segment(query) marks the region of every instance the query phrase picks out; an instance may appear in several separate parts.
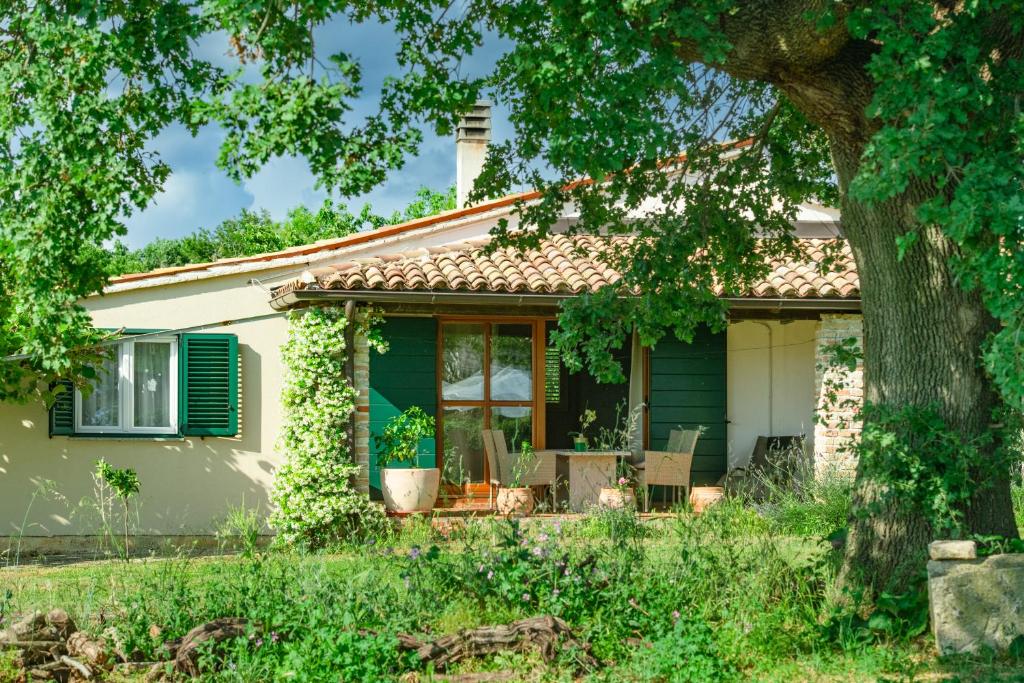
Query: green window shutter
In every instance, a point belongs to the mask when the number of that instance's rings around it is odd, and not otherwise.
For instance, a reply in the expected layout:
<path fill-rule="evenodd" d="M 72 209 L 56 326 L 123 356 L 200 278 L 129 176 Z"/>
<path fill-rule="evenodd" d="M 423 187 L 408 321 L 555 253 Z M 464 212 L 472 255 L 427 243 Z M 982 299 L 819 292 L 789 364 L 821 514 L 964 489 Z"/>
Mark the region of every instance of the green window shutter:
<path fill-rule="evenodd" d="M 545 348 L 545 402 L 559 404 L 562 396 L 561 389 L 561 367 L 559 350 L 555 347 L 549 346 Z"/>
<path fill-rule="evenodd" d="M 60 435 L 71 435 L 74 431 L 74 386 L 70 380 L 61 380 L 53 384 L 50 388 L 55 390 L 57 386 L 61 386 L 65 389 L 56 395 L 56 400 L 49 410 L 49 436 Z"/>
<path fill-rule="evenodd" d="M 238 355 L 237 336 L 230 334 L 181 334 L 179 349 L 180 378 L 179 383 L 179 418 L 182 435 L 207 436 L 235 436 L 238 432 Z"/>
<path fill-rule="evenodd" d="M 669 333 L 649 353 L 649 437 L 651 450 L 665 449 L 671 429 L 693 429 L 702 426 L 705 430 L 698 440 L 691 470 L 694 485 L 714 484 L 727 470 L 727 381 L 726 332 L 714 333 L 702 326 L 697 331 L 691 344 L 682 343 Z"/>
<path fill-rule="evenodd" d="M 432 318 L 406 318 L 392 317 L 384 320 L 379 329 L 389 345 L 388 351 L 383 354 L 371 349 L 369 360 L 369 459 L 371 488 L 380 489 L 380 470 L 374 436 L 380 434 L 389 420 L 413 405 L 419 406 L 429 415 L 437 415 L 437 382 L 436 371 L 437 321 Z M 436 467 L 436 438 L 430 438 L 420 441 L 418 467 Z"/>

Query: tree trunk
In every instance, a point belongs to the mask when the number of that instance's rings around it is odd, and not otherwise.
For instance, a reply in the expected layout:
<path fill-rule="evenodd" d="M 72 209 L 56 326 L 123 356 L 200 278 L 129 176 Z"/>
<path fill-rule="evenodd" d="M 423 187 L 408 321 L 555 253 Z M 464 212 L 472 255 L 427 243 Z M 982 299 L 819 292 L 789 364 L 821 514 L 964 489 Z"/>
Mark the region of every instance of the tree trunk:
<path fill-rule="evenodd" d="M 899 408 L 906 406 L 934 406 L 948 427 L 967 439 L 987 433 L 999 401 L 980 359 L 981 345 L 997 325 L 977 294 L 964 291 L 952 271 L 951 260 L 957 249 L 938 229 L 920 226 L 915 217 L 916 208 L 929 194 L 927 188 L 912 187 L 895 200 L 869 206 L 851 198 L 847 191 L 859 165 L 863 146 L 832 138 L 832 153 L 840 184 L 843 228 L 857 263 L 861 286 L 864 329 L 864 397 L 867 402 Z M 910 512 L 897 503 L 883 503 L 877 512 L 852 518 L 843 573 L 844 581 L 864 585 L 872 592 L 903 589 L 922 570 L 927 546 L 934 533 L 923 514 Z M 1016 537 L 1007 471 L 988 478 L 965 512 L 969 531 Z M 869 478 L 859 464 L 853 501 L 855 513 L 878 507 L 882 484 Z M 919 239 L 900 262 L 897 257 L 896 238 L 914 227 L 919 231 Z"/>

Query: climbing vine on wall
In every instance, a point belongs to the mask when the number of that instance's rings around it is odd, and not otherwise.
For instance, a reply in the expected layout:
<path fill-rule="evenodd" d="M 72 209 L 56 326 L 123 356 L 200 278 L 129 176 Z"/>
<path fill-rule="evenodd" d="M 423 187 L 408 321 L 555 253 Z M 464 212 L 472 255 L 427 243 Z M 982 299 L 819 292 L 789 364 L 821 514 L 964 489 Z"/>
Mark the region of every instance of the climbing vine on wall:
<path fill-rule="evenodd" d="M 276 472 L 273 496 L 275 507 L 270 522 L 284 541 L 313 549 L 360 535 L 383 522 L 383 513 L 352 485 L 360 467 L 355 464 L 347 428 L 355 406 L 356 393 L 345 376 L 345 331 L 348 321 L 340 308 L 312 308 L 293 312 L 289 316 L 289 338 L 282 348 L 282 358 L 285 368 L 285 383 L 282 396 L 284 420 L 279 447 L 284 453 L 284 463 Z"/>

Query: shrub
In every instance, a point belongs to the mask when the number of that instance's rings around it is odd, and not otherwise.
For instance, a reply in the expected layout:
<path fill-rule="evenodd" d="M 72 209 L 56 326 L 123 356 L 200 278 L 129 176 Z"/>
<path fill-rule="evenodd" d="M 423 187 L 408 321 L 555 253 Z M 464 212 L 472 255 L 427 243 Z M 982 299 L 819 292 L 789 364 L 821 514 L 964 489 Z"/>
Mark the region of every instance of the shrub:
<path fill-rule="evenodd" d="M 337 306 L 293 311 L 289 316 L 289 339 L 282 348 L 282 358 L 286 371 L 282 399 L 285 414 L 280 443 L 286 460 L 275 474 L 273 497 L 275 508 L 269 522 L 279 531 L 283 541 L 311 548 L 320 548 L 334 542 L 360 537 L 383 524 L 383 512 L 354 488 L 353 481 L 359 471 L 347 440 L 347 424 L 354 410 L 355 391 L 349 384 L 344 374 L 345 329 L 349 322 Z"/>

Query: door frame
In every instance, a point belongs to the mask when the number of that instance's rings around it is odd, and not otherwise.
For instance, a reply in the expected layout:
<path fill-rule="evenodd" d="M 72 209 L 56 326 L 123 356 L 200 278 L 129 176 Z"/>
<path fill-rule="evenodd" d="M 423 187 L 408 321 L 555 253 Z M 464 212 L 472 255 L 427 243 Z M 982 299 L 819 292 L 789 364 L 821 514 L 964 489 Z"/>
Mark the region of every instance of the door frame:
<path fill-rule="evenodd" d="M 488 430 L 490 423 L 490 408 L 497 406 L 531 407 L 531 442 L 536 450 L 544 449 L 546 431 L 544 398 L 545 374 L 544 352 L 546 339 L 546 323 L 555 318 L 547 316 L 438 315 L 435 364 L 437 403 L 435 438 L 435 448 L 437 467 L 444 472 L 443 430 L 444 412 L 446 407 L 470 406 L 483 408 L 483 428 Z M 491 329 L 494 324 L 529 324 L 532 329 L 532 401 L 490 401 L 490 350 Z M 445 401 L 442 396 L 443 380 L 444 326 L 452 323 L 482 324 L 484 334 L 483 361 L 484 399 L 477 401 Z M 489 490 L 490 471 L 486 457 L 483 462 L 484 481 L 467 483 L 460 487 L 464 494 L 486 494 Z"/>

